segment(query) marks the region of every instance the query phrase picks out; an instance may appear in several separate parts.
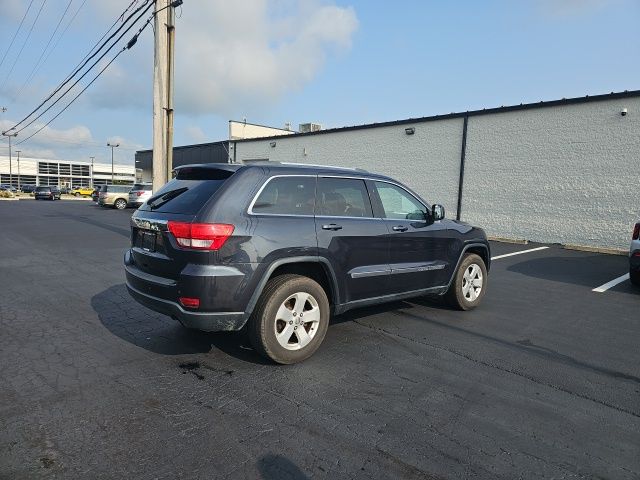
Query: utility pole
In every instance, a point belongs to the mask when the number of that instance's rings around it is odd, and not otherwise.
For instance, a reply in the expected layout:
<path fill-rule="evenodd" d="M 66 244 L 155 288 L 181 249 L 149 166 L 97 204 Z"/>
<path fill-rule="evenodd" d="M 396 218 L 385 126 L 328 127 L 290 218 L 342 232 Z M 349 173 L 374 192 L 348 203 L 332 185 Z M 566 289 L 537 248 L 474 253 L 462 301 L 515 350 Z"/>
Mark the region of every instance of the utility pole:
<path fill-rule="evenodd" d="M 113 143 L 107 142 L 107 146 L 112 148 L 111 149 L 111 160 L 112 180 L 112 184 L 114 184 L 114 148 L 118 147 L 121 145 L 118 143 Z"/>
<path fill-rule="evenodd" d="M 90 184 L 91 188 L 94 188 L 94 161 L 95 157 L 91 156 L 93 157 L 90 157 L 91 161 L 90 181 Z"/>
<path fill-rule="evenodd" d="M 2 132 L 2 136 L 4 136 L 8 137 L 9 145 L 9 164 L 10 176 L 10 180 L 9 184 L 13 187 L 12 170 L 12 155 L 11 138 L 13 137 L 17 137 L 17 133 L 11 134 L 7 132 L 9 131 L 6 131 Z"/>
<path fill-rule="evenodd" d="M 173 167 L 173 85 L 174 81 L 175 7 L 182 5 L 182 0 L 156 0 L 156 12 L 154 22 L 155 31 L 154 54 L 153 112 L 153 190 L 157 191 L 170 180 Z"/>
<path fill-rule="evenodd" d="M 17 189 L 20 190 L 21 190 L 20 171 L 20 156 L 21 150 L 16 150 L 17 156 L 18 174 L 18 185 Z"/>

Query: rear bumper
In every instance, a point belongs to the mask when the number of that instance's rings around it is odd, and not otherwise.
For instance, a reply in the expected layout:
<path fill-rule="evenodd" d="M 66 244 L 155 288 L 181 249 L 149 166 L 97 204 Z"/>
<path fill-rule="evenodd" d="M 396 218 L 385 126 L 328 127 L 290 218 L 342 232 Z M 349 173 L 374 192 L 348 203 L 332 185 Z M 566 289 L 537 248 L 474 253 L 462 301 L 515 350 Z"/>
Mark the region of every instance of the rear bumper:
<path fill-rule="evenodd" d="M 245 316 L 244 312 L 224 312 L 220 313 L 198 312 L 185 311 L 179 304 L 152 296 L 144 293 L 134 288 L 127 282 L 126 286 L 130 294 L 136 301 L 150 309 L 162 314 L 167 315 L 177 320 L 188 328 L 211 332 L 240 330 L 243 326 L 245 322 Z"/>
<path fill-rule="evenodd" d="M 141 270 L 135 264 L 129 249 L 124 254 L 124 264 L 127 288 L 132 297 L 143 305 L 155 311 L 169 316 L 181 322 L 185 327 L 207 331 L 220 331 L 241 330 L 248 316 L 245 312 L 244 305 L 233 294 L 244 280 L 244 275 L 239 271 L 230 267 L 211 267 L 202 271 L 193 266 L 185 268 L 177 280 L 152 275 Z M 201 299 L 201 310 L 184 309 L 177 301 L 179 296 L 197 297 Z"/>
<path fill-rule="evenodd" d="M 127 206 L 129 207 L 133 207 L 137 208 L 141 206 L 144 202 L 136 201 L 128 201 Z"/>
<path fill-rule="evenodd" d="M 630 253 L 629 262 L 630 260 L 630 269 L 635 271 L 639 271 L 640 269 L 640 248 L 639 250 L 635 250 Z"/>

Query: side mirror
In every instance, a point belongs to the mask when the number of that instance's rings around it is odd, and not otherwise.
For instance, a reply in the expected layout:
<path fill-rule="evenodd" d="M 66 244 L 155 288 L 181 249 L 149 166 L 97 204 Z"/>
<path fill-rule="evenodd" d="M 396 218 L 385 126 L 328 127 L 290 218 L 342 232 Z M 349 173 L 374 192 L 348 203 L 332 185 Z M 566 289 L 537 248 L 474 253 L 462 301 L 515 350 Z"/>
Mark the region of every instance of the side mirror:
<path fill-rule="evenodd" d="M 437 221 L 441 220 L 445 218 L 445 210 L 443 206 L 439 204 L 434 204 L 432 207 L 432 215 L 433 221 Z"/>

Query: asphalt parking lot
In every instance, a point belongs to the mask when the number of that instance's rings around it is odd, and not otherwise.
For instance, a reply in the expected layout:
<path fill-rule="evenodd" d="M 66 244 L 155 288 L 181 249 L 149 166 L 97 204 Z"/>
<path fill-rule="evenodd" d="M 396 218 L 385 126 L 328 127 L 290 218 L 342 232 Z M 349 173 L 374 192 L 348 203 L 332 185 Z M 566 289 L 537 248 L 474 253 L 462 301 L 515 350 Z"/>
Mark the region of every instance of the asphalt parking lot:
<path fill-rule="evenodd" d="M 354 311 L 334 319 L 321 350 L 303 364 L 285 367 L 269 364 L 251 350 L 241 334 L 210 334 L 185 330 L 174 321 L 141 307 L 126 294 L 121 259 L 128 244 L 130 211 L 103 209 L 90 202 L 18 202 L 0 203 L 0 479 L 45 478 L 90 478 L 193 479 L 232 478 L 296 479 L 315 478 L 473 478 L 636 479 L 640 477 L 640 292 L 624 280 L 600 293 L 593 290 L 627 273 L 626 257 L 566 250 L 557 246 L 493 244 L 489 289 L 480 309 L 460 313 L 423 299 Z"/>

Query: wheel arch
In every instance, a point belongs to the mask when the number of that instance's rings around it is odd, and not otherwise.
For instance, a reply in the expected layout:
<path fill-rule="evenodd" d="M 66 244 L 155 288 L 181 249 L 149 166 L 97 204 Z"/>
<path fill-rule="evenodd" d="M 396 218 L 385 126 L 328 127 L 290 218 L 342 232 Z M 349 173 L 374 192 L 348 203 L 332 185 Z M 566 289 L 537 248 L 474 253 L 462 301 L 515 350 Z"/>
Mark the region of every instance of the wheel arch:
<path fill-rule="evenodd" d="M 330 304 L 333 309 L 340 301 L 340 295 L 337 280 L 334 272 L 328 260 L 318 256 L 302 256 L 277 260 L 272 263 L 259 281 L 258 285 L 251 298 L 245 312 L 245 323 L 253 311 L 268 281 L 274 277 L 286 274 L 297 274 L 311 278 L 320 284 L 326 292 Z"/>
<path fill-rule="evenodd" d="M 488 273 L 490 266 L 490 252 L 489 248 L 486 244 L 482 243 L 471 243 L 464 246 L 459 256 L 458 260 L 450 278 L 447 284 L 447 288 L 449 288 L 455 277 L 459 267 L 466 253 L 471 253 L 479 255 L 483 259 Z"/>

